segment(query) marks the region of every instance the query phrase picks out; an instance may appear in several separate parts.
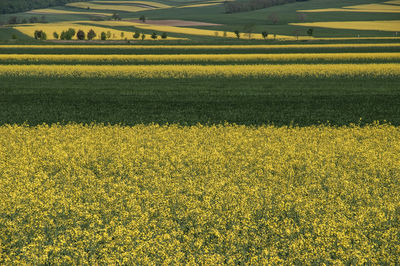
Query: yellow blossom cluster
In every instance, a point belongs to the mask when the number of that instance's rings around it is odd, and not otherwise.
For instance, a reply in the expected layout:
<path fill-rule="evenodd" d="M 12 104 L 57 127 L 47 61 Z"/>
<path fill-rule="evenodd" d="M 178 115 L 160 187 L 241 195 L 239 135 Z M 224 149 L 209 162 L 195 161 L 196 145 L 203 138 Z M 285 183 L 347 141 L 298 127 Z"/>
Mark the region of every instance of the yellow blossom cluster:
<path fill-rule="evenodd" d="M 264 64 L 254 65 L 0 65 L 0 76 L 29 77 L 65 77 L 104 78 L 138 78 L 142 79 L 163 78 L 172 78 L 176 79 L 187 78 L 235 78 L 302 77 L 329 78 L 330 77 L 360 77 L 364 76 L 384 78 L 389 77 L 400 77 L 400 64 L 390 63 L 385 64 L 288 64 L 268 65 Z"/>
<path fill-rule="evenodd" d="M 352 62 L 363 61 L 378 62 L 376 61 L 384 62 L 389 60 L 400 62 L 400 53 L 392 53 L 307 53 L 285 54 L 194 54 L 161 54 L 163 55 L 151 54 L 140 55 L 132 54 L 74 54 L 68 55 L 62 54 L 0 54 L 0 63 L 8 62 L 21 63 L 71 63 L 78 64 L 87 63 L 110 64 L 130 63 L 134 64 L 143 63 L 210 63 L 226 62 L 245 63 L 250 61 L 265 62 L 300 62 L 302 63 L 320 61 L 325 61 L 329 63 L 336 62 Z"/>
<path fill-rule="evenodd" d="M 68 124 L 47 126 L 6 125 L 0 126 L 0 265 L 37 264 L 248 264 L 380 264 L 395 265 L 399 263 L 400 245 L 400 128 L 385 124 L 339 127 L 326 126 L 292 127 L 221 125 L 208 126 L 148 125 L 125 126 Z"/>

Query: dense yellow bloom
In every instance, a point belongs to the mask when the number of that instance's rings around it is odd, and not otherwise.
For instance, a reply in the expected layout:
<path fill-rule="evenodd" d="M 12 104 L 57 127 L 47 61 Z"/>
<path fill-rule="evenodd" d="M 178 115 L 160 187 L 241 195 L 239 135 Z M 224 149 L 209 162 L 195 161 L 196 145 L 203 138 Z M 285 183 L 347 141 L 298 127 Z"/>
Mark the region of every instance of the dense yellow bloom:
<path fill-rule="evenodd" d="M 78 64 L 87 62 L 110 63 L 118 63 L 122 62 L 131 63 L 142 63 L 149 62 L 164 63 L 168 62 L 175 63 L 190 63 L 203 62 L 214 63 L 227 61 L 232 62 L 244 63 L 248 61 L 273 62 L 276 61 L 299 61 L 299 62 L 323 60 L 329 62 L 336 60 L 340 61 L 375 60 L 400 60 L 400 53 L 316 53 L 304 54 L 297 53 L 295 54 L 166 54 L 160 55 L 154 54 L 138 55 L 126 54 L 122 55 L 116 54 L 83 54 L 61 55 L 35 54 L 0 54 L 0 63 L 7 61 L 12 61 L 24 63 L 35 62 L 47 62 L 58 63 L 69 62 Z"/>
<path fill-rule="evenodd" d="M 388 125 L 336 127 L 322 126 L 302 127 L 277 127 L 271 126 L 251 127 L 230 125 L 182 127 L 178 126 L 138 125 L 133 127 L 71 124 L 33 127 L 10 125 L 0 126 L 0 264 L 201 264 L 205 265 L 228 264 L 311 264 L 317 261 L 326 264 L 344 264 L 350 261 L 359 264 L 398 264 L 400 251 L 399 227 L 400 215 L 400 128 Z"/>
<path fill-rule="evenodd" d="M 400 43 L 376 43 L 372 44 L 364 43 L 352 43 L 348 44 L 298 44 L 276 45 L 135 45 L 66 45 L 0 45 L 0 49 L 3 48 L 13 48 L 17 49 L 21 48 L 38 49 L 56 49 L 60 48 L 65 49 L 158 49 L 175 49 L 179 50 L 183 49 L 206 49 L 235 49 L 239 50 L 246 49 L 301 49 L 338 48 L 360 48 L 371 47 L 375 48 L 384 47 L 391 47 L 396 48 L 400 47 Z"/>
<path fill-rule="evenodd" d="M 295 77 L 315 77 L 319 78 L 338 77 L 355 77 L 359 76 L 382 77 L 396 77 L 400 76 L 400 64 L 288 64 L 284 65 L 0 65 L 0 76 L 31 77 L 88 77 L 142 78 L 202 78 L 206 77 L 210 78 L 214 77 L 229 78 L 249 78 L 286 77 L 290 76 Z"/>
<path fill-rule="evenodd" d="M 291 25 L 313 27 L 334 28 L 341 29 L 366 30 L 389 31 L 400 31 L 400 20 L 392 20 L 390 21 L 349 21 L 327 22 L 321 22 L 299 23 L 288 23 Z"/>

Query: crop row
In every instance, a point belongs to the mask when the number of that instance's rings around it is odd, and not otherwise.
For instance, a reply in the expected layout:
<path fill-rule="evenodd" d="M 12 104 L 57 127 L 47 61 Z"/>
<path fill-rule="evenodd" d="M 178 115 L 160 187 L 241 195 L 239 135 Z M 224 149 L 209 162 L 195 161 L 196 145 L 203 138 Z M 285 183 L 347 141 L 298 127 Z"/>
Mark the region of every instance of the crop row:
<path fill-rule="evenodd" d="M 269 65 L 0 65 L 0 76 L 27 77 L 74 77 L 97 78 L 105 78 L 109 77 L 118 78 L 171 78 L 175 79 L 188 78 L 252 78 L 306 77 L 327 78 L 332 77 L 364 77 L 362 76 L 386 78 L 387 77 L 396 77 L 400 76 L 400 64 L 313 64 L 309 65 L 305 64 Z"/>
<path fill-rule="evenodd" d="M 0 214 L 0 264 L 225 264 L 310 264 L 317 262 L 328 264 L 344 264 L 351 261 L 357 264 L 398 264 L 400 251 L 399 227 L 400 223 L 400 128 L 388 125 L 380 125 L 340 127 L 318 126 L 300 128 L 267 126 L 251 127 L 230 125 L 181 127 L 177 126 L 139 125 L 131 127 L 71 124 L 64 126 L 0 126 Z"/>
<path fill-rule="evenodd" d="M 36 64 L 59 63 L 80 64 L 84 63 L 89 64 L 135 64 L 158 63 L 178 63 L 182 64 L 211 63 L 239 63 L 243 64 L 256 63 L 314 63 L 325 62 L 329 63 L 340 62 L 371 62 L 375 63 L 382 62 L 400 62 L 400 53 L 308 53 L 302 54 L 170 54 L 158 55 L 154 54 L 140 55 L 131 55 L 99 54 L 95 55 L 91 54 L 51 55 L 45 54 L 0 54 L 0 64 Z"/>
<path fill-rule="evenodd" d="M 0 45 L 0 49 L 5 48 L 10 49 L 22 49 L 20 48 L 39 49 L 45 48 L 48 49 L 60 49 L 58 48 L 67 49 L 103 49 L 107 48 L 114 49 L 175 49 L 179 50 L 184 49 L 280 49 L 284 48 L 291 49 L 293 48 L 298 49 L 330 48 L 350 48 L 377 47 L 400 47 L 400 43 L 369 43 L 365 44 L 361 43 L 354 44 L 297 44 L 275 45 L 206 45 L 135 45 L 74 45 L 6 45 Z"/>

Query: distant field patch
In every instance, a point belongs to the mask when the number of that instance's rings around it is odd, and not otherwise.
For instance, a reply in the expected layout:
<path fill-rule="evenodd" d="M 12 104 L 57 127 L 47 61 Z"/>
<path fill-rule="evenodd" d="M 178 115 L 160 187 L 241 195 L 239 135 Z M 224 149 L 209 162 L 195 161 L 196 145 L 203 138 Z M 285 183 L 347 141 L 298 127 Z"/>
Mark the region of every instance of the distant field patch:
<path fill-rule="evenodd" d="M 153 9 L 153 7 L 134 6 L 130 5 L 109 5 L 97 4 L 89 2 L 77 2 L 75 3 L 69 3 L 65 6 L 80 8 L 84 9 L 105 10 L 115 11 L 132 12 L 144 11 L 145 10 Z"/>
<path fill-rule="evenodd" d="M 157 8 L 167 8 L 171 7 L 171 6 L 157 2 L 149 1 L 113 1 L 101 0 L 97 0 L 95 1 L 91 1 L 91 3 L 110 4 L 115 4 L 140 5 L 152 7 Z"/>
<path fill-rule="evenodd" d="M 363 4 L 365 5 L 344 6 L 346 7 L 338 8 L 314 9 L 306 10 L 298 10 L 298 12 L 360 12 L 381 13 L 400 13 L 400 6 L 398 7 L 393 5 L 379 4 Z"/>
<path fill-rule="evenodd" d="M 389 31 L 400 31 L 400 20 L 394 20 L 390 21 L 350 21 L 328 22 L 322 22 L 300 23 L 288 23 L 291 25 L 301 26 L 314 27 L 332 28 L 341 29 L 362 30 L 366 30 Z"/>
<path fill-rule="evenodd" d="M 146 20 L 146 24 L 155 25 L 175 26 L 180 27 L 200 26 L 223 26 L 220 24 L 211 23 L 194 21 L 180 20 Z M 136 23 L 141 23 L 141 21 L 139 20 L 130 20 L 131 22 Z"/>
<path fill-rule="evenodd" d="M 224 4 L 221 2 L 215 2 L 213 3 L 205 3 L 195 4 L 180 6 L 176 8 L 190 8 L 199 7 L 212 6 Z"/>
<path fill-rule="evenodd" d="M 29 11 L 26 13 L 37 14 L 71 14 L 84 15 L 103 16 L 109 16 L 112 14 L 108 13 L 90 12 L 82 12 L 66 10 L 62 10 L 56 9 L 49 8 L 45 9 L 37 9 Z"/>

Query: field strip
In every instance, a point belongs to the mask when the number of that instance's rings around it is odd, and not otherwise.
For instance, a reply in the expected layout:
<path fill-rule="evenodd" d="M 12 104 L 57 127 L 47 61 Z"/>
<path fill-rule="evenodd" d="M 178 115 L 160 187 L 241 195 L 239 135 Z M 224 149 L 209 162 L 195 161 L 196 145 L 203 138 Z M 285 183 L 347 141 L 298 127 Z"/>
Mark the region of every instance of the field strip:
<path fill-rule="evenodd" d="M 130 78 L 147 79 L 160 78 L 164 79 L 171 78 L 175 79 L 194 78 L 239 78 L 298 77 L 313 77 L 318 78 L 341 77 L 361 77 L 365 76 L 374 77 L 400 77 L 400 64 L 387 64 L 298 64 L 276 65 L 188 65 L 82 65 L 0 65 L 0 76 L 9 77 L 72 77 L 76 78 L 80 77 L 87 78 Z"/>
<path fill-rule="evenodd" d="M 364 30 L 388 31 L 400 31 L 400 20 L 392 20 L 388 21 L 345 21 L 321 22 L 299 23 L 289 23 L 289 25 L 301 26 L 314 27 L 331 28 L 338 29 Z"/>
<path fill-rule="evenodd" d="M 181 49 L 185 50 L 186 49 L 303 49 L 326 48 L 367 48 L 369 47 L 373 48 L 386 47 L 400 47 L 400 43 L 376 43 L 374 44 L 298 44 L 276 45 L 73 45 L 75 44 L 69 45 L 0 45 L 0 49 L 4 48 L 11 49 L 153 49 L 157 50 L 172 49 L 180 50 Z"/>
<path fill-rule="evenodd" d="M 0 54 L 0 63 L 9 62 L 24 63 L 38 63 L 42 62 L 63 63 L 69 62 L 78 64 L 87 62 L 102 63 L 146 63 L 163 63 L 167 62 L 174 63 L 190 63 L 194 64 L 200 62 L 212 63 L 221 62 L 240 62 L 245 63 L 248 61 L 269 62 L 296 61 L 302 62 L 307 61 L 311 62 L 316 61 L 345 61 L 388 60 L 400 60 L 400 53 L 312 53 L 308 54 L 165 54 L 161 55 L 155 54 L 135 55 L 95 54 L 83 54 L 55 55 L 41 54 Z"/>
<path fill-rule="evenodd" d="M 258 264 L 282 264 L 303 261 L 307 264 L 322 257 L 330 258 L 333 250 L 337 250 L 343 260 L 352 260 L 354 252 L 359 252 L 357 259 L 374 263 L 398 261 L 398 227 L 400 190 L 400 127 L 387 125 L 342 127 L 315 126 L 309 127 L 251 127 L 230 125 L 181 127 L 177 126 L 139 125 L 132 127 L 70 124 L 65 126 L 55 125 L 28 126 L 8 125 L 0 127 L 0 188 L 0 221 L 2 231 L 14 238 L 2 242 L 3 260 L 40 264 L 77 261 L 88 264 L 106 261 L 111 264 L 161 264 L 167 260 L 179 264 L 186 264 L 185 254 L 190 254 L 196 244 L 196 261 L 202 264 L 225 264 L 231 257 L 240 260 L 248 254 Z M 287 257 L 281 258 L 279 250 L 287 251 Z M 163 254 L 162 258 L 153 259 L 154 254 Z M 382 243 L 383 247 L 377 247 L 375 243 Z M 256 247 L 248 251 L 243 247 Z"/>

